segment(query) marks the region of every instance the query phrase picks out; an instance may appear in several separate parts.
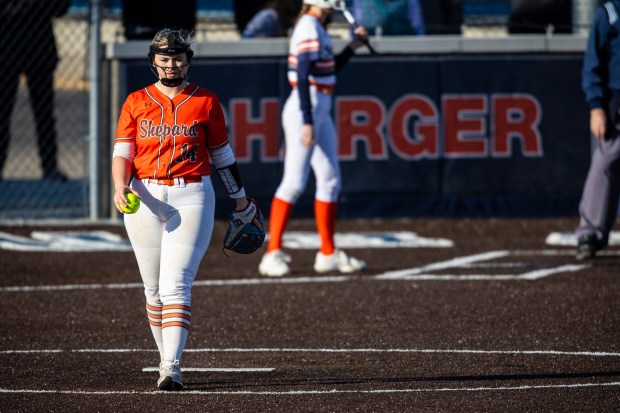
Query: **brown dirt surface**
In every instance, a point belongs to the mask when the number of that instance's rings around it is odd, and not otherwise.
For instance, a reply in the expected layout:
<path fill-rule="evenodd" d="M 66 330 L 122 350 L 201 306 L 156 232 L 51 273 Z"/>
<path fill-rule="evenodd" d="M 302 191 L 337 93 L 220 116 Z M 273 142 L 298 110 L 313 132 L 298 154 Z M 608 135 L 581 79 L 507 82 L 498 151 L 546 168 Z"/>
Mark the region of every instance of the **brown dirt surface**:
<path fill-rule="evenodd" d="M 202 262 L 192 294 L 192 326 L 182 364 L 185 369 L 186 390 L 173 394 L 156 391 L 157 373 L 142 369 L 157 366 L 158 358 L 144 313 L 144 297 L 133 252 L 19 252 L 0 249 L 0 412 L 123 412 L 127 411 L 244 412 L 559 411 L 617 411 L 620 401 L 620 248 L 610 246 L 592 261 L 576 262 L 572 248 L 545 245 L 548 233 L 574 231 L 577 219 L 458 219 L 351 220 L 338 223 L 338 232 L 411 231 L 423 237 L 449 238 L 455 244 L 449 248 L 367 248 L 346 250 L 369 264 L 362 274 L 318 276 L 311 271 L 315 250 L 289 250 L 293 258 L 292 273 L 280 279 L 262 278 L 256 269 L 262 254 L 224 256 L 221 246 L 226 223 L 216 222 L 212 244 Z M 81 226 L 3 226 L 0 231 L 28 237 L 32 231 L 105 230 L 127 237 L 122 225 L 105 224 Z M 288 230 L 315 230 L 313 221 L 292 221 Z"/>

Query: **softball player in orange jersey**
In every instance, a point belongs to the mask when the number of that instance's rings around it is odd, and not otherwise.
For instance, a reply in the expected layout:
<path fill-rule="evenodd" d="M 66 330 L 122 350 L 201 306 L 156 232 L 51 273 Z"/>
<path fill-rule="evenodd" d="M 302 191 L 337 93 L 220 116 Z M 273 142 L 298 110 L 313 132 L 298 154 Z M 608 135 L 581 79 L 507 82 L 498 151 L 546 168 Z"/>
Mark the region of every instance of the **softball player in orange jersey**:
<path fill-rule="evenodd" d="M 354 39 L 338 56 L 334 57 L 331 38 L 325 27 L 328 17 L 336 10 L 344 10 L 344 0 L 304 0 L 304 4 L 290 40 L 288 64 L 288 79 L 293 88 L 285 104 L 282 114 L 286 148 L 284 166 L 284 175 L 272 201 L 269 222 L 270 238 L 268 248 L 259 265 L 259 272 L 266 276 L 281 276 L 289 273 L 291 257 L 281 249 L 282 236 L 293 206 L 305 188 L 311 168 L 316 178 L 315 215 L 321 246 L 314 263 L 314 271 L 321 273 L 337 271 L 346 273 L 364 269 L 364 262 L 348 256 L 342 251 L 335 248 L 334 241 L 337 201 L 341 184 L 337 148 L 337 138 L 334 125 L 330 115 L 332 104 L 332 94 L 336 78 L 335 74 L 349 59 L 357 48 L 362 46 L 367 32 L 363 27 L 356 28 Z"/>
<path fill-rule="evenodd" d="M 218 98 L 214 93 L 186 81 L 193 53 L 190 48 L 191 36 L 186 31 L 164 29 L 157 33 L 152 42 L 149 55 L 152 70 L 159 79 L 156 83 L 130 94 L 122 108 L 118 125 L 112 163 L 112 174 L 115 187 L 114 202 L 118 210 L 126 204 L 125 193 L 132 192 L 141 198 L 141 205 L 136 213 L 124 215 L 124 223 L 135 254 L 145 289 L 147 317 L 160 355 L 160 375 L 157 387 L 162 390 L 181 390 L 184 384 L 179 364 L 188 334 L 191 317 L 191 289 L 197 270 L 210 242 L 214 221 L 215 198 L 210 175 L 212 162 L 231 198 L 235 199 L 237 210 L 243 210 L 248 203 L 234 156 L 228 140 L 224 117 Z"/>

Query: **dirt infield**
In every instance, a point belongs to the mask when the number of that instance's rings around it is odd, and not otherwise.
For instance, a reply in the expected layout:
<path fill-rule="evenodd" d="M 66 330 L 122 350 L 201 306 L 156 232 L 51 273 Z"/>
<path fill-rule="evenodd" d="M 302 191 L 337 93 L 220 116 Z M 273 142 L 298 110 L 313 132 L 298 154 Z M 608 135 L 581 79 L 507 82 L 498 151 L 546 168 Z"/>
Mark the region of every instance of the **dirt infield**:
<path fill-rule="evenodd" d="M 545 237 L 552 231 L 573 231 L 577 219 L 503 220 L 415 220 L 339 222 L 338 232 L 412 231 L 421 236 L 451 239 L 455 245 L 447 248 L 366 248 L 347 251 L 369 263 L 368 271 L 356 276 L 333 274 L 318 276 L 311 272 L 314 250 L 291 250 L 294 273 L 281 279 L 262 279 L 256 271 L 260 255 L 224 257 L 219 247 L 226 227 L 218 221 L 211 248 L 203 260 L 193 292 L 192 327 L 183 361 L 188 390 L 173 394 L 155 391 L 157 357 L 144 314 L 144 298 L 132 252 L 19 252 L 0 249 L 0 370 L 0 411 L 39 412 L 177 411 L 192 412 L 370 412 L 439 411 L 617 411 L 620 402 L 620 249 L 612 246 L 593 262 L 575 262 L 572 248 L 545 245 Z M 28 237 L 33 231 L 57 231 L 63 227 L 4 227 L 0 231 Z M 120 224 L 67 229 L 103 230 L 126 236 Z M 312 221 L 293 221 L 289 230 L 314 230 Z"/>

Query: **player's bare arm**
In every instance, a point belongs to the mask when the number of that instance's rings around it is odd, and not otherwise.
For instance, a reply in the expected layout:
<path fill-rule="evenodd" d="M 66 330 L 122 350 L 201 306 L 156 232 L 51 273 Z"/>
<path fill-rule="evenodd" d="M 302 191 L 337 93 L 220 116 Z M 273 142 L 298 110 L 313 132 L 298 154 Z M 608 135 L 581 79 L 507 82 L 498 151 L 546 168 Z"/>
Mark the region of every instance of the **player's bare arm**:
<path fill-rule="evenodd" d="M 603 139 L 606 133 L 606 116 L 605 111 L 601 108 L 596 108 L 591 110 L 590 117 L 590 128 L 592 135 L 598 139 Z"/>
<path fill-rule="evenodd" d="M 125 194 L 130 192 L 139 197 L 139 194 L 134 190 L 128 186 L 131 175 L 132 164 L 130 160 L 120 156 L 115 156 L 112 161 L 112 175 L 115 191 L 113 200 L 115 206 L 119 212 L 123 212 L 120 207 L 126 207 L 126 199 Z"/>
<path fill-rule="evenodd" d="M 315 141 L 314 136 L 314 128 L 312 124 L 304 124 L 302 128 L 302 131 L 301 142 L 304 146 L 309 148 L 309 147 L 313 146 Z"/>
<path fill-rule="evenodd" d="M 241 197 L 243 198 L 239 198 L 235 199 L 236 205 L 236 210 L 244 210 L 247 206 L 249 201 L 248 201 L 247 197 Z"/>

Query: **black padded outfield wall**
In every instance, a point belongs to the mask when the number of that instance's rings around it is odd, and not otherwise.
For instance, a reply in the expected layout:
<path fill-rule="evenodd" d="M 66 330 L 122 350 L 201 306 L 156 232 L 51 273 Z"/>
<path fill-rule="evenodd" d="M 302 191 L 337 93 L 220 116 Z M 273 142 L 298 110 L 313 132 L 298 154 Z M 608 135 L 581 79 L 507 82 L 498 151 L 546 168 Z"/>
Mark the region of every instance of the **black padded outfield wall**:
<path fill-rule="evenodd" d="M 580 88 L 581 54 L 529 54 L 503 55 L 400 56 L 356 57 L 340 72 L 334 98 L 333 114 L 338 132 L 343 185 L 339 215 L 343 218 L 373 217 L 466 216 L 544 216 L 575 215 L 581 189 L 589 163 L 591 150 L 588 127 L 588 111 Z M 248 190 L 268 214 L 271 199 L 282 175 L 282 138 L 280 112 L 289 90 L 286 78 L 286 59 L 275 58 L 196 58 L 193 63 L 189 79 L 219 94 L 227 118 L 232 144 Z M 123 101 L 128 91 L 143 87 L 154 80 L 145 61 L 121 60 L 121 87 L 119 99 Z M 311 216 L 314 185 L 312 179 L 293 213 L 297 217 Z M 226 200 L 220 185 L 216 183 L 219 202 L 218 215 L 228 212 L 230 205 Z"/>

